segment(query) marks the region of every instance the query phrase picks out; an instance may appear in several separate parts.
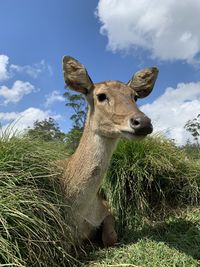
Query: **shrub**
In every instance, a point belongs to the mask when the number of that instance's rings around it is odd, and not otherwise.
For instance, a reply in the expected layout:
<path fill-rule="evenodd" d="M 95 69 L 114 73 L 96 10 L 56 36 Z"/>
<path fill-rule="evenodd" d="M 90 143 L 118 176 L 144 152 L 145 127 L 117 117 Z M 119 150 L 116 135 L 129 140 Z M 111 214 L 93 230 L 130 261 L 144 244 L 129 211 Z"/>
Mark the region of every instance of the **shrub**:
<path fill-rule="evenodd" d="M 51 162 L 57 158 L 61 158 L 65 156 L 61 145 L 53 143 L 44 143 L 22 139 L 11 138 L 10 140 L 0 140 L 0 264 L 7 266 L 77 266 L 76 261 L 72 256 L 74 252 L 75 235 L 71 218 L 72 218 L 69 206 L 67 206 L 66 201 L 62 193 L 62 189 L 59 180 L 60 172 L 52 167 Z"/>
<path fill-rule="evenodd" d="M 67 158 L 68 154 L 65 147 L 62 143 L 34 141 L 24 138 L 9 138 L 0 138 L 0 265 L 11 266 L 37 266 L 41 267 L 54 266 L 78 266 L 78 262 L 75 258 L 78 241 L 71 211 L 63 192 L 60 180 L 61 172 L 51 163 L 57 159 Z M 160 212 L 164 212 L 169 208 L 180 207 L 188 204 L 193 205 L 199 202 L 200 168 L 199 161 L 193 161 L 183 150 L 179 149 L 170 141 L 160 138 L 149 138 L 142 141 L 121 141 L 112 159 L 108 174 L 103 184 L 102 189 L 118 218 L 118 228 L 119 232 L 127 227 L 141 226 L 142 218 L 155 218 Z"/>
<path fill-rule="evenodd" d="M 120 231 L 126 226 L 131 227 L 141 225 L 141 218 L 150 217 L 156 217 L 160 213 L 164 214 L 168 208 L 182 207 L 186 204 L 195 205 L 199 200 L 199 186 L 197 181 L 200 181 L 200 166 L 189 158 L 185 152 L 179 149 L 170 141 L 157 136 L 156 138 L 147 138 L 141 141 L 121 141 L 118 145 L 117 149 L 113 156 L 107 176 L 103 184 L 102 190 L 118 218 L 118 230 Z"/>

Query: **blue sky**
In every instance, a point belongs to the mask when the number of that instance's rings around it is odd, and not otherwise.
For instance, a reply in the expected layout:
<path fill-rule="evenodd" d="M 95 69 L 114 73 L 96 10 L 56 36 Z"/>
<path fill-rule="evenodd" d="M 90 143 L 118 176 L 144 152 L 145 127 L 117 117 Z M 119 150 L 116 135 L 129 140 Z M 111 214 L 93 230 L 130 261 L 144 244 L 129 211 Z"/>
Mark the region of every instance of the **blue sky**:
<path fill-rule="evenodd" d="M 155 131 L 161 131 L 181 144 L 185 142 L 189 136 L 183 128 L 186 121 L 200 113 L 200 70 L 199 66 L 200 44 L 200 4 L 199 0 L 185 0 L 184 3 L 167 0 L 161 3 L 156 0 L 149 1 L 125 0 L 90 0 L 86 1 L 78 0 L 50 0 L 46 1 L 36 0 L 7 0 L 0 2 L 0 104 L 0 120 L 4 127 L 12 121 L 21 118 L 16 125 L 19 130 L 32 125 L 35 119 L 41 120 L 49 116 L 55 117 L 63 131 L 69 130 L 71 126 L 69 118 L 71 111 L 66 107 L 62 96 L 65 91 L 61 64 L 62 56 L 68 54 L 78 59 L 87 69 L 94 82 L 98 82 L 110 79 L 127 82 L 135 71 L 148 66 L 157 66 L 160 71 L 154 90 L 150 96 L 139 102 L 140 107 L 153 120 Z"/>

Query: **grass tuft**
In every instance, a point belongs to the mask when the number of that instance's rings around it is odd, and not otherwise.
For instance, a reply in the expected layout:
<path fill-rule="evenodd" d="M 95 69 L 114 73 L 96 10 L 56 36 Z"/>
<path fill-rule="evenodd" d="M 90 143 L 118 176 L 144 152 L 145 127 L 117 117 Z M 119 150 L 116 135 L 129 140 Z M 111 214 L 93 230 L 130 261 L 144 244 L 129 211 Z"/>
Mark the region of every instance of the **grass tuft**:
<path fill-rule="evenodd" d="M 18 139 L 13 137 L 9 140 L 5 138 L 0 141 L 0 240 L 0 260 L 1 266 L 73 266 L 77 266 L 77 260 L 72 256 L 75 251 L 75 230 L 73 229 L 72 218 L 70 208 L 66 203 L 59 180 L 60 175 L 59 171 L 52 167 L 52 160 L 66 156 L 61 145 L 52 143 L 44 143 L 33 141 L 26 139 Z"/>
<path fill-rule="evenodd" d="M 123 232 L 125 228 L 137 227 L 142 225 L 142 219 L 145 223 L 145 218 L 149 217 L 158 219 L 158 213 L 163 215 L 173 208 L 181 207 L 187 205 L 196 205 L 199 201 L 200 169 L 200 165 L 189 158 L 183 150 L 179 150 L 173 143 L 160 137 L 148 138 L 142 141 L 121 141 L 118 146 L 116 151 L 113 156 L 109 170 L 102 189 L 115 213 L 117 217 L 118 227 L 119 232 Z"/>
<path fill-rule="evenodd" d="M 73 215 L 65 197 L 60 181 L 61 173 L 52 163 L 58 159 L 66 158 L 68 154 L 64 143 L 44 142 L 11 136 L 6 134 L 0 138 L 0 266 L 16 266 L 21 267 L 34 266 L 38 267 L 91 266 L 139 266 L 158 267 L 183 266 L 197 267 L 200 262 L 199 248 L 200 244 L 199 225 L 200 220 L 198 208 L 187 215 L 182 214 L 170 217 L 171 211 L 199 204 L 200 166 L 199 161 L 190 156 L 183 150 L 179 149 L 170 141 L 160 138 L 150 138 L 143 141 L 124 141 L 120 142 L 111 162 L 107 177 L 104 181 L 102 189 L 117 217 L 118 230 L 121 235 L 120 241 L 124 244 L 112 249 L 97 250 L 90 246 L 90 251 L 94 249 L 89 255 L 78 246 L 78 241 L 76 237 L 76 227 L 73 223 Z M 160 220 L 159 214 L 166 215 L 164 220 Z M 78 250 L 83 252 L 80 257 Z"/>

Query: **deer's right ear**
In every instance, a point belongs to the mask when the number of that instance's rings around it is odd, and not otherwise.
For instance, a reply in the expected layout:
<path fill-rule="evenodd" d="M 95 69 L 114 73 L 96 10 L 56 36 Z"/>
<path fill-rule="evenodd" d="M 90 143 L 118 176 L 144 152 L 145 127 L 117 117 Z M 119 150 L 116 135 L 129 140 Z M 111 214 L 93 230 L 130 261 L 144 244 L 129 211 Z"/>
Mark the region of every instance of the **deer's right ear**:
<path fill-rule="evenodd" d="M 151 92 L 153 88 L 159 72 L 157 68 L 156 67 L 152 67 L 150 68 L 146 68 L 139 71 L 135 73 L 132 78 L 128 83 L 127 85 L 131 87 L 136 93 L 136 96 L 139 98 L 143 98 L 149 95 Z"/>
<path fill-rule="evenodd" d="M 94 88 L 94 85 L 85 68 L 80 62 L 73 58 L 69 56 L 64 56 L 63 59 L 63 66 L 64 78 L 66 85 L 67 86 L 76 91 L 80 93 L 82 93 L 86 95 Z"/>

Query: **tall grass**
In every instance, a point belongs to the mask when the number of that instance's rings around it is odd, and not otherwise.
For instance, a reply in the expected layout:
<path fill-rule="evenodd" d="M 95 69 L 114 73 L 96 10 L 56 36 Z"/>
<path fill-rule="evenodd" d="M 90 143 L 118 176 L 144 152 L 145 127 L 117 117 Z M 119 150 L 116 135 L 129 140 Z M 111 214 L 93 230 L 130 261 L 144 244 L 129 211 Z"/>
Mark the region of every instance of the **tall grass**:
<path fill-rule="evenodd" d="M 52 166 L 51 162 L 56 159 L 66 156 L 61 145 L 52 143 L 44 143 L 22 139 L 17 139 L 13 137 L 9 141 L 5 138 L 0 140 L 0 262 L 1 266 L 32 266 L 77 266 L 77 261 L 73 258 L 75 238 L 75 230 L 73 227 L 70 207 L 66 203 L 59 179 L 61 173 Z"/>
<path fill-rule="evenodd" d="M 24 138 L 9 138 L 5 136 L 0 139 L 0 266 L 35 266 L 39 267 L 74 266 L 79 265 L 76 255 L 78 241 L 76 237 L 76 227 L 73 223 L 73 215 L 65 197 L 60 181 L 61 171 L 55 168 L 53 160 L 65 158 L 68 156 L 65 145 L 60 143 L 35 141 Z M 200 164 L 190 159 L 185 152 L 176 148 L 172 142 L 159 138 L 152 138 L 142 141 L 121 141 L 112 159 L 110 168 L 103 184 L 102 189 L 117 217 L 119 233 L 127 227 L 141 226 L 142 222 L 141 218 L 151 217 L 155 219 L 158 213 L 173 207 L 198 204 L 199 198 L 200 172 Z"/>
<path fill-rule="evenodd" d="M 103 191 L 106 196 L 118 219 L 118 230 L 121 231 L 126 227 L 138 227 L 146 217 L 157 218 L 158 214 L 165 214 L 169 209 L 179 207 L 186 205 L 193 205 L 197 204 L 200 198 L 199 192 L 200 178 L 200 165 L 188 157 L 185 151 L 179 149 L 170 141 L 160 137 L 148 138 L 142 141 L 121 141 L 112 159 L 109 171 L 103 185 Z"/>

